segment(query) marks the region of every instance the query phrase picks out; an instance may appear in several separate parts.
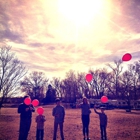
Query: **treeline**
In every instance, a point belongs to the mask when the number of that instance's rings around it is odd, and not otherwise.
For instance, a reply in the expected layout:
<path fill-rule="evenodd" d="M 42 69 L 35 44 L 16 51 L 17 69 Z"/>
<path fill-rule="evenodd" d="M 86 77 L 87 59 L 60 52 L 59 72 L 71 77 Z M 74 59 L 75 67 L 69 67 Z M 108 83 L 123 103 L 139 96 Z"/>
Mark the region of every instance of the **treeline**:
<path fill-rule="evenodd" d="M 113 65 L 109 64 L 108 65 L 108 70 L 104 68 L 103 69 L 89 70 L 89 74 L 90 72 L 93 76 L 93 78 L 92 82 L 88 83 L 85 78 L 85 77 L 87 73 L 78 73 L 72 70 L 66 73 L 66 75 L 64 79 L 57 78 L 55 77 L 50 81 L 49 79 L 45 78 L 44 77 L 44 73 L 36 72 L 32 72 L 29 77 L 25 77 L 25 79 L 21 82 L 22 90 L 26 92 L 32 96 L 32 98 L 38 98 L 38 99 L 44 96 L 46 100 L 46 102 L 53 102 L 56 96 L 57 97 L 61 97 L 63 101 L 68 102 L 75 102 L 76 100 L 85 96 L 88 98 L 93 98 L 100 99 L 102 95 L 106 95 L 109 99 L 115 99 L 132 100 L 136 100 L 140 98 L 140 61 L 136 61 L 135 63 L 129 65 L 127 70 L 123 71 L 123 64 L 121 60 L 117 61 L 114 61 Z M 44 91 L 42 90 L 46 91 L 48 92 L 42 92 Z"/>
<path fill-rule="evenodd" d="M 0 102 L 0 107 L 6 98 L 14 95 L 19 94 L 19 90 L 26 93 L 30 95 L 32 99 L 36 98 L 45 103 L 54 102 L 55 98 L 59 97 L 65 102 L 75 102 L 76 100 L 85 96 L 88 98 L 99 98 L 103 95 L 106 95 L 109 99 L 113 99 L 136 100 L 140 98 L 140 60 L 133 63 L 127 66 L 127 70 L 124 71 L 123 68 L 124 68 L 123 63 L 127 63 L 120 60 L 116 60 L 111 64 L 106 65 L 106 68 L 98 69 L 94 70 L 90 69 L 88 73 L 90 73 L 94 76 L 92 82 L 88 83 L 85 78 L 87 73 L 78 72 L 71 70 L 65 74 L 65 78 L 61 79 L 62 78 L 54 77 L 51 81 L 43 72 L 33 71 L 27 75 L 27 72 L 25 64 L 19 60 L 17 58 L 13 52 L 11 51 L 11 47 L 4 47 L 6 46 L 0 48 L 0 97 L 1 95 Z"/>

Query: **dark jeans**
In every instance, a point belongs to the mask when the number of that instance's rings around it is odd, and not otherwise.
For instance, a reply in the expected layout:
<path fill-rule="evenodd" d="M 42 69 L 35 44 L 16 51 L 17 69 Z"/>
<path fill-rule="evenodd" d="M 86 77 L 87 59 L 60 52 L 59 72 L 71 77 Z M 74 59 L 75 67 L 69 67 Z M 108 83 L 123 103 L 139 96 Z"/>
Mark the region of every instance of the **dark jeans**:
<path fill-rule="evenodd" d="M 85 137 L 85 133 L 88 137 L 89 135 L 89 125 L 90 119 L 89 115 L 82 115 L 82 119 L 83 129 L 83 134 Z"/>
<path fill-rule="evenodd" d="M 21 117 L 20 122 L 19 135 L 19 139 L 17 140 L 27 140 L 29 129 L 30 131 L 31 122 L 31 118 L 26 119 L 22 119 Z"/>
<path fill-rule="evenodd" d="M 107 140 L 106 130 L 106 126 L 102 125 L 100 125 L 101 135 L 101 140 Z"/>
<path fill-rule="evenodd" d="M 43 140 L 44 136 L 44 129 L 41 130 L 37 129 L 36 132 L 36 140 Z"/>
<path fill-rule="evenodd" d="M 63 121 L 62 123 L 58 123 L 54 122 L 54 131 L 53 140 L 56 140 L 56 138 L 58 126 L 59 124 L 60 130 L 61 139 L 64 140 L 63 127 Z"/>

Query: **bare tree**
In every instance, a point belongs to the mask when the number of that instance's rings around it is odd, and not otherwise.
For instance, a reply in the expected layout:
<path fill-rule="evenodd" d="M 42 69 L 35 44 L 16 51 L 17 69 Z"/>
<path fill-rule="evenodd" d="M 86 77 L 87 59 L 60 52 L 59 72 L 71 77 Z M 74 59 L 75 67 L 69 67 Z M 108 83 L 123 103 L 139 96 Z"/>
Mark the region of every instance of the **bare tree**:
<path fill-rule="evenodd" d="M 125 100 L 126 98 L 127 97 L 128 97 L 130 89 L 131 89 L 132 85 L 132 73 L 129 71 L 125 71 L 120 77 L 120 86 L 119 90 L 121 94 L 120 97 L 121 95 L 121 99 Z"/>
<path fill-rule="evenodd" d="M 115 59 L 114 64 L 115 65 L 112 65 L 108 64 L 108 66 L 112 71 L 108 76 L 108 83 L 107 85 L 108 89 L 108 93 L 109 91 L 112 95 L 113 94 L 114 97 L 119 98 L 119 81 L 120 75 L 122 72 L 123 67 L 122 67 L 121 63 L 122 65 L 122 61 L 120 60 L 116 61 Z"/>
<path fill-rule="evenodd" d="M 132 84 L 131 89 L 131 93 L 133 93 L 133 99 L 136 100 L 138 99 L 139 95 L 138 94 L 140 90 L 139 91 L 140 85 L 140 61 L 138 61 L 133 64 L 129 65 L 128 69 L 129 67 L 129 71 L 131 74 L 131 82 Z"/>
<path fill-rule="evenodd" d="M 82 98 L 84 96 L 89 97 L 87 96 L 91 96 L 90 93 L 89 85 L 87 81 L 86 83 L 85 75 L 86 77 L 86 73 L 78 73 L 77 76 L 77 82 L 78 94 L 77 96 L 78 98 Z"/>
<path fill-rule="evenodd" d="M 53 78 L 50 82 L 51 86 L 55 89 L 56 93 L 56 97 L 62 97 L 61 88 L 61 82 L 60 78 L 53 77 Z"/>
<path fill-rule="evenodd" d="M 95 97 L 99 98 L 105 93 L 106 85 L 107 78 L 109 74 L 108 73 L 106 69 L 96 69 L 98 70 L 93 71 L 95 70 L 90 70 L 90 72 L 93 76 L 93 82 L 90 84 L 93 92 Z"/>
<path fill-rule="evenodd" d="M 133 75 L 133 71 L 132 73 L 130 69 L 126 71 L 125 71 L 120 78 L 121 86 L 120 87 L 121 99 L 126 100 L 128 107 L 130 113 L 131 111 L 131 100 L 134 100 L 135 96 L 134 97 L 134 92 L 132 92 L 133 86 L 133 82 L 135 81 Z"/>
<path fill-rule="evenodd" d="M 16 94 L 16 92 L 20 87 L 20 80 L 26 73 L 27 72 L 25 67 L 23 63 L 19 60 L 16 58 L 15 54 L 11 51 L 11 47 L 7 46 L 5 46 L 0 48 L 0 94 L 1 98 L 0 103 L 0 108 L 2 107 L 2 103 L 3 105 L 5 99 L 10 96 Z"/>
<path fill-rule="evenodd" d="M 23 91 L 29 94 L 31 97 L 32 98 L 34 99 L 35 98 L 40 100 L 44 98 L 44 94 L 46 91 L 46 90 L 48 83 L 49 80 L 46 78 L 44 73 L 42 72 L 40 72 L 34 71 L 30 73 L 28 77 L 27 75 L 21 82 L 22 90 Z"/>
<path fill-rule="evenodd" d="M 76 98 L 78 91 L 76 77 L 76 75 L 74 71 L 70 70 L 70 71 L 66 73 L 66 78 L 61 82 L 63 83 L 61 87 L 63 87 L 65 95 L 65 100 L 68 102 L 75 102 L 76 100 Z"/>

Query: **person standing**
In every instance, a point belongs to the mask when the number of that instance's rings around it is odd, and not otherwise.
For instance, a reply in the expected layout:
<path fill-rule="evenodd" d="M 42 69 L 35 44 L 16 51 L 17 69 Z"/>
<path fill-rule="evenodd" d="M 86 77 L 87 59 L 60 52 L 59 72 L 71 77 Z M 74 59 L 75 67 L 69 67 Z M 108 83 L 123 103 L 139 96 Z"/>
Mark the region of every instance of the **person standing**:
<path fill-rule="evenodd" d="M 44 115 L 40 114 L 36 117 L 37 128 L 36 133 L 36 140 L 43 140 L 44 136 L 44 123 L 46 120 Z"/>
<path fill-rule="evenodd" d="M 64 107 L 60 104 L 60 100 L 58 97 L 56 100 L 56 107 L 53 108 L 52 114 L 54 117 L 54 131 L 53 140 L 56 140 L 57 130 L 59 124 L 60 131 L 61 139 L 64 140 L 63 127 L 64 119 L 65 115 L 65 111 Z"/>
<path fill-rule="evenodd" d="M 33 106 L 34 105 L 28 104 L 30 105 L 25 104 L 25 102 L 24 102 L 20 104 L 18 108 L 18 112 L 20 115 L 20 123 L 19 132 L 19 136 L 18 140 L 27 140 L 29 130 L 30 130 L 31 123 L 32 117 L 32 112 L 35 112 L 35 110 Z M 24 95 L 24 100 L 27 98 L 31 99 L 30 98 L 29 94 L 28 96 L 27 94 L 25 97 Z"/>
<path fill-rule="evenodd" d="M 104 109 L 104 107 L 99 108 L 101 109 L 101 112 L 97 112 L 96 109 L 95 105 L 94 104 L 94 109 L 95 113 L 99 115 L 100 123 L 101 139 L 102 140 L 107 140 L 106 128 L 107 126 L 107 116 L 104 112 L 105 107 Z"/>
<path fill-rule="evenodd" d="M 87 140 L 90 140 L 89 135 L 89 130 L 90 116 L 91 111 L 90 108 L 90 103 L 89 105 L 88 101 L 86 97 L 83 98 L 83 103 L 77 106 L 81 107 L 81 116 L 83 127 L 83 132 L 84 140 L 86 140 L 86 136 L 87 138 Z"/>

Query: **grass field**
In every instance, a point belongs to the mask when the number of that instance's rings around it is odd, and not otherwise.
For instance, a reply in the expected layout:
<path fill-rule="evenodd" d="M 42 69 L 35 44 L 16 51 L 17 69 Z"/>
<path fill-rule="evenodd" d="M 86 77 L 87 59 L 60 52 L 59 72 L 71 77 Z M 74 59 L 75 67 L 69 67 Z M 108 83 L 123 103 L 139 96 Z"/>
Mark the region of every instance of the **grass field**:
<path fill-rule="evenodd" d="M 108 140 L 140 140 L 140 111 L 133 111 L 133 109 L 131 113 L 126 113 L 125 110 L 120 110 L 114 109 L 116 110 L 107 110 L 105 111 L 108 117 L 108 121 L 107 132 Z M 19 119 L 19 115 L 17 112 L 17 108 L 2 108 L 0 118 L 0 140 L 16 140 L 18 139 Z M 65 140 L 83 140 L 82 131 L 81 114 L 81 110 L 79 109 L 66 109 L 66 113 L 64 125 L 64 130 Z M 52 140 L 53 134 L 53 121 L 52 110 L 53 106 L 48 106 L 44 107 L 44 111 L 45 110 L 44 114 L 46 117 L 45 127 L 45 131 L 44 140 Z M 99 119 L 97 114 L 95 114 L 93 108 L 92 110 L 91 108 L 92 112 L 90 116 L 90 127 L 89 125 L 90 131 L 90 136 L 91 140 L 100 140 L 100 139 Z M 35 118 L 37 114 L 36 111 L 34 114 L 33 112 L 32 123 L 30 131 L 30 132 L 28 136 L 28 140 L 35 140 L 36 131 L 36 127 Z M 59 129 L 58 130 L 58 140 L 60 140 L 60 136 Z"/>

